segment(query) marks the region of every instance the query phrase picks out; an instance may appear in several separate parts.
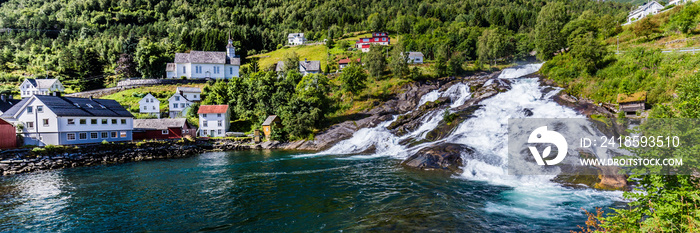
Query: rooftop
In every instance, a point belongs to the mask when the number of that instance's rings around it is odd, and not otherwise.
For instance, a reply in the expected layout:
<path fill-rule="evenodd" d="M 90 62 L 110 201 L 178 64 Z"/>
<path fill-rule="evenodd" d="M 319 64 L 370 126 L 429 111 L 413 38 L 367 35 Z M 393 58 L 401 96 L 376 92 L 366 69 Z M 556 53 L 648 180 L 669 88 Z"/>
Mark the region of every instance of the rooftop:
<path fill-rule="evenodd" d="M 177 87 L 175 91 L 179 93 L 181 91 L 185 93 L 201 93 L 201 89 L 197 87 Z"/>
<path fill-rule="evenodd" d="M 276 119 L 279 119 L 277 115 L 271 115 L 267 117 L 265 121 L 264 121 L 262 125 L 264 126 L 268 126 L 272 124 Z"/>
<path fill-rule="evenodd" d="M 641 91 L 643 92 L 639 92 L 632 94 L 618 94 L 617 97 L 617 102 L 621 104 L 626 103 L 635 102 L 639 102 L 646 101 L 647 93 L 646 91 Z"/>
<path fill-rule="evenodd" d="M 44 105 L 58 116 L 93 116 L 116 117 L 133 117 L 133 115 L 122 106 L 116 100 L 84 98 L 68 97 L 63 97 L 44 95 L 36 95 L 24 99 L 18 103 L 1 115 L 3 117 L 13 117 L 19 111 L 20 111 L 26 102 L 35 99 L 41 101 Z"/>
<path fill-rule="evenodd" d="M 29 82 L 35 87 L 41 89 L 47 89 L 51 87 L 57 80 L 58 79 L 25 79 Z"/>
<path fill-rule="evenodd" d="M 169 128 L 179 128 L 184 126 L 188 121 L 184 118 L 175 118 L 173 119 L 165 118 L 163 119 L 133 119 L 133 125 L 134 129 L 155 130 L 165 130 Z"/>
<path fill-rule="evenodd" d="M 198 114 L 218 113 L 226 113 L 228 110 L 229 106 L 227 105 L 203 105 L 199 107 Z"/>

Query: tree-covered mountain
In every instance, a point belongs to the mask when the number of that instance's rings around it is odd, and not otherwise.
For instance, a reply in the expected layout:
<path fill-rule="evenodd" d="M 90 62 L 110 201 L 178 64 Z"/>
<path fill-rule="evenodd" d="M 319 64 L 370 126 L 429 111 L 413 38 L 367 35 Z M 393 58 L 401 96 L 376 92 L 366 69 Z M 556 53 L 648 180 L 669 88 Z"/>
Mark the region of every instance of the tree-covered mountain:
<path fill-rule="evenodd" d="M 450 59 L 455 52 L 461 60 L 473 60 L 479 58 L 477 40 L 485 28 L 500 28 L 497 35 L 506 35 L 510 47 L 497 47 L 511 52 L 484 53 L 481 57 L 490 59 L 527 53 L 534 48 L 534 29 L 541 7 L 556 1 L 542 0 L 478 0 L 474 1 L 440 0 L 435 1 L 423 0 L 342 0 L 334 1 L 312 0 L 255 0 L 251 1 L 219 0 L 123 0 L 119 1 L 97 0 L 8 0 L 0 5 L 0 47 L 0 80 L 15 81 L 22 75 L 46 75 L 74 81 L 67 84 L 81 90 L 102 87 L 108 77 L 124 77 L 134 74 L 138 76 L 163 77 L 165 62 L 172 60 L 173 53 L 191 50 L 223 50 L 230 31 L 241 57 L 275 49 L 284 42 L 287 34 L 293 32 L 304 32 L 309 40 L 317 40 L 338 38 L 347 33 L 359 31 L 382 31 L 410 35 L 405 47 L 423 52 L 430 58 Z M 585 0 L 561 1 L 567 12 L 561 19 L 573 18 L 587 10 L 599 16 L 609 15 L 613 25 L 624 18 L 628 5 L 615 3 Z M 115 74 L 115 69 L 127 71 L 134 65 L 137 72 L 120 72 Z"/>

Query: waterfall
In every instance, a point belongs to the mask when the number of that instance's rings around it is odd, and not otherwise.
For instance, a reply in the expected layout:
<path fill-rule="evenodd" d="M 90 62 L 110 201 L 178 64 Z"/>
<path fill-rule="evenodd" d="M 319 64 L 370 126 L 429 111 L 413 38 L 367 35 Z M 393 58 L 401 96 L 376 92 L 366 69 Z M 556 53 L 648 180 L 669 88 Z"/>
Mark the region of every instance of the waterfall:
<path fill-rule="evenodd" d="M 538 71 L 542 64 L 529 64 L 503 70 L 497 79 L 488 80 L 487 84 L 507 79 L 511 80 L 511 89 L 484 100 L 480 103 L 481 107 L 469 118 L 456 127 L 452 133 L 442 140 L 414 145 L 400 145 L 401 141 L 411 138 L 418 140 L 425 138 L 426 133 L 436 128 L 442 117 L 443 109 L 435 110 L 422 117 L 420 126 L 413 131 L 403 136 L 396 136 L 386 128 L 399 117 L 399 115 L 372 128 L 361 129 L 354 133 L 352 138 L 342 141 L 326 151 L 308 156 L 347 154 L 351 155 L 365 152 L 372 147 L 374 150 L 365 154 L 341 158 L 342 159 L 363 159 L 388 156 L 403 160 L 420 149 L 439 143 L 454 143 L 466 145 L 476 150 L 479 155 L 472 159 L 464 159 L 463 172 L 457 178 L 486 182 L 513 188 L 503 193 L 503 200 L 496 202 L 488 202 L 484 208 L 489 212 L 507 215 L 515 215 L 536 218 L 557 219 L 569 214 L 581 214 L 579 209 L 611 204 L 613 200 L 622 201 L 621 192 L 613 192 L 584 189 L 573 190 L 564 188 L 560 185 L 551 181 L 554 175 L 516 176 L 507 174 L 508 118 L 586 118 L 573 110 L 558 104 L 551 98 L 562 89 L 541 87 L 537 78 L 521 78 Z M 450 109 L 463 105 L 471 96 L 469 85 L 459 82 L 444 91 L 435 90 L 422 96 L 416 109 L 427 102 L 434 101 L 442 97 L 448 97 L 452 102 Z M 578 205 L 566 204 L 572 202 L 580 203 Z"/>

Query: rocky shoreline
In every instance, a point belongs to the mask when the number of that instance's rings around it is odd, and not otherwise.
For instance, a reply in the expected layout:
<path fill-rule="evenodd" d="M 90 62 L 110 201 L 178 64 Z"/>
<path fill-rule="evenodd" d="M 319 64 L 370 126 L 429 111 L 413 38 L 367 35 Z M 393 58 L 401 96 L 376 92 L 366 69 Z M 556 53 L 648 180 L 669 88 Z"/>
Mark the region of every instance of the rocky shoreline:
<path fill-rule="evenodd" d="M 26 148 L 0 151 L 0 174 L 3 176 L 47 170 L 77 167 L 124 163 L 142 161 L 181 158 L 189 157 L 210 151 L 248 150 L 258 148 L 244 141 L 223 140 L 199 140 L 195 141 L 179 140 L 173 140 L 138 142 L 115 144 L 99 144 L 75 146 L 50 146 L 42 148 Z"/>

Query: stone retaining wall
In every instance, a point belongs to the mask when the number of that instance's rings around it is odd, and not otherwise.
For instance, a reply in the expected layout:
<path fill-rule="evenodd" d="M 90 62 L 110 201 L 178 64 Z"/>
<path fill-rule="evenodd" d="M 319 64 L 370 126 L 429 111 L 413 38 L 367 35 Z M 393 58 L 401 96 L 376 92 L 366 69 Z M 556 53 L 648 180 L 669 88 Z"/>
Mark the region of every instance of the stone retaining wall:
<path fill-rule="evenodd" d="M 252 149 L 252 146 L 242 145 L 245 142 L 208 140 L 192 142 L 173 140 L 167 141 L 137 142 L 118 144 L 106 144 L 84 145 L 77 147 L 55 147 L 31 149 L 27 148 L 0 151 L 0 173 L 4 176 L 37 171 L 107 164 L 114 164 L 139 161 L 190 157 L 208 151 L 241 150 Z"/>
<path fill-rule="evenodd" d="M 143 86 L 164 85 L 183 84 L 202 83 L 206 83 L 208 80 L 204 79 L 182 80 L 180 79 L 126 79 L 128 80 L 119 81 L 116 87 L 107 88 L 75 93 L 65 95 L 71 97 L 89 98 L 90 97 L 98 98 L 104 96 L 113 94 L 121 91 Z"/>

